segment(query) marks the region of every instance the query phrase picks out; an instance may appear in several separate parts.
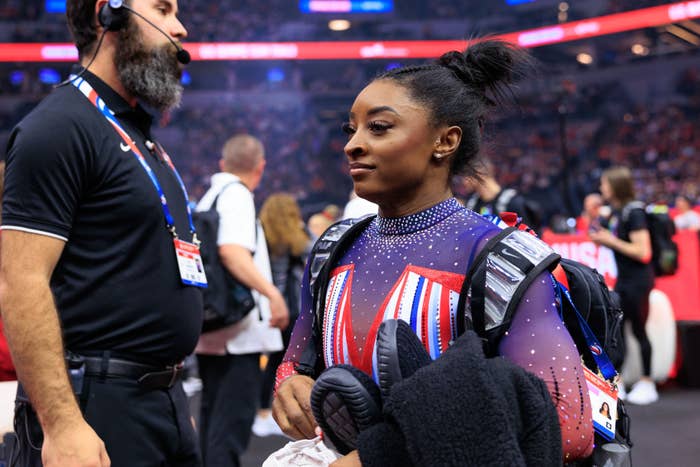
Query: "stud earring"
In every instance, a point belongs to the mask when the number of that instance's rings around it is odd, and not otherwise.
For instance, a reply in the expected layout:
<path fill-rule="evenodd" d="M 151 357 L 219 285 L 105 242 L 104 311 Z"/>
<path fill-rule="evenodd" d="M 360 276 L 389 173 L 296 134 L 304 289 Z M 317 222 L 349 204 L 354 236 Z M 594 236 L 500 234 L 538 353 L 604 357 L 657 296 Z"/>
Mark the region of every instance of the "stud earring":
<path fill-rule="evenodd" d="M 439 160 L 443 158 L 444 156 L 443 154 L 439 153 L 435 153 L 434 152 L 433 157 Z"/>

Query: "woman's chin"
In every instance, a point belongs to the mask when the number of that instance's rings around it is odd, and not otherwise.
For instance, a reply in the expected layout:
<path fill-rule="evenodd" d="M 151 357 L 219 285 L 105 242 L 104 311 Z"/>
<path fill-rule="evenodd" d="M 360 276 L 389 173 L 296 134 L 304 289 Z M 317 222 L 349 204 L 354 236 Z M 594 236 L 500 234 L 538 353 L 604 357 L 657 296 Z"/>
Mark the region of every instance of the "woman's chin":
<path fill-rule="evenodd" d="M 357 195 L 357 196 L 366 200 L 374 203 L 378 203 L 377 193 L 361 183 L 354 179 L 354 191 Z"/>

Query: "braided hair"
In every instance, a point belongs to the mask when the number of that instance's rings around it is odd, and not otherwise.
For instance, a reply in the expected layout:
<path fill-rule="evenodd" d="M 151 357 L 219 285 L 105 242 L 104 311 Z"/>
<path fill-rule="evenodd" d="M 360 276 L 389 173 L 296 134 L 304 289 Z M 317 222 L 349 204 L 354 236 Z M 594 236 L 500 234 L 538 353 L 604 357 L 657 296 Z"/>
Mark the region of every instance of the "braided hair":
<path fill-rule="evenodd" d="M 428 109 L 434 126 L 459 126 L 462 131 L 462 139 L 451 161 L 450 174 L 479 178 L 479 155 L 481 148 L 483 124 L 489 110 L 502 103 L 513 95 L 511 84 L 533 64 L 530 55 L 524 50 L 504 41 L 492 39 L 474 43 L 463 52 L 451 51 L 442 55 L 435 63 L 397 68 L 380 74 L 375 80 L 393 80 L 407 89 L 411 97 Z"/>

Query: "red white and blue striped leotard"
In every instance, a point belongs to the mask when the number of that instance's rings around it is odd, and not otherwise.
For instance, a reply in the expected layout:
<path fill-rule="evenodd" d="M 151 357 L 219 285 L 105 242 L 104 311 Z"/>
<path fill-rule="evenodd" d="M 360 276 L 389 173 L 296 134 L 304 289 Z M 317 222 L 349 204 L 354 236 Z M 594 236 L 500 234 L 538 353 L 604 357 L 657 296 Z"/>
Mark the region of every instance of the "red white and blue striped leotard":
<path fill-rule="evenodd" d="M 354 365 L 372 376 L 376 376 L 376 364 L 373 360 L 373 347 L 379 325 L 384 319 L 399 318 L 409 323 L 421 340 L 433 359 L 438 358 L 456 336 L 455 318 L 460 289 L 468 266 L 484 243 L 499 231 L 499 227 L 462 206 L 453 197 L 422 212 L 399 218 L 375 218 L 346 251 L 332 272 L 326 297 L 326 312 L 323 324 L 323 354 L 325 367 L 342 363 Z M 593 437 L 589 400 L 577 350 L 558 315 L 552 283 L 546 272 L 533 283 L 521 300 L 509 331 L 501 341 L 499 353 L 545 381 L 559 413 L 565 457 L 569 459 L 581 458 L 591 453 Z M 291 374 L 306 347 L 313 330 L 312 298 L 306 276 L 302 292 L 302 307 L 283 363 L 278 372 L 278 383 Z"/>

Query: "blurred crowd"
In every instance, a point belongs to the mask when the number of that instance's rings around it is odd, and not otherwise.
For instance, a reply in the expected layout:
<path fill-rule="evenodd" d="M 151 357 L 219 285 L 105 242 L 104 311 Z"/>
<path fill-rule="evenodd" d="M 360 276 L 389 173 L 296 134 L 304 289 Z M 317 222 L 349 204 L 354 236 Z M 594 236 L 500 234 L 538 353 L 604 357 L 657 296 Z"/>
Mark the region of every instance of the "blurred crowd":
<path fill-rule="evenodd" d="M 601 171 L 612 165 L 625 165 L 632 168 L 640 196 L 644 201 L 674 204 L 676 195 L 684 195 L 695 201 L 699 196 L 697 181 L 700 177 L 700 133 L 700 75 L 696 66 L 685 70 L 675 79 L 673 92 L 679 104 L 652 107 L 634 102 L 617 79 L 578 87 L 566 81 L 556 89 L 535 89 L 518 96 L 518 106 L 498 116 L 487 133 L 491 135 L 485 154 L 494 162 L 496 177 L 503 186 L 513 187 L 542 204 L 544 221 L 557 214 L 579 212 L 584 195 L 597 190 Z M 266 144 L 268 165 L 257 198 L 261 204 L 271 192 L 286 191 L 295 194 L 307 216 L 329 203 L 344 204 L 351 189 L 343 155 L 345 138 L 340 129 L 352 100 L 349 94 L 377 72 L 379 63 L 343 62 L 338 74 L 329 73 L 327 64 L 294 65 L 287 79 L 275 82 L 230 64 L 213 64 L 220 69 L 209 73 L 211 82 L 192 86 L 191 93 L 182 108 L 165 117 L 159 136 L 170 148 L 185 177 L 193 199 L 199 199 L 208 185 L 208 176 L 215 171 L 220 147 L 231 134 L 246 132 L 258 136 Z M 4 66 L 0 79 L 7 94 L 25 98 L 10 100 L 15 104 L 0 106 L 0 135 L 6 135 L 11 128 L 51 87 L 35 78 L 42 65 L 35 64 L 13 69 L 13 73 L 21 72 L 23 79 L 20 85 L 4 86 L 15 76 Z M 197 99 L 198 95 L 209 95 L 209 99 Z M 254 98 L 242 99 L 249 91 Z M 197 85 L 205 89 L 198 94 Z"/>
<path fill-rule="evenodd" d="M 209 176 L 218 170 L 217 165 L 222 145 L 232 134 L 243 133 L 253 134 L 266 143 L 266 165 L 264 177 L 256 193 L 256 199 L 260 204 L 272 193 L 283 191 L 293 194 L 308 210 L 332 201 L 337 202 L 344 201 L 351 188 L 351 183 L 344 171 L 342 152 L 342 143 L 338 145 L 338 139 L 340 124 L 335 128 L 320 123 L 315 115 L 304 106 L 262 105 L 251 106 L 224 106 L 217 108 L 194 107 L 178 112 L 159 137 L 172 149 L 173 157 L 183 176 L 192 198 L 199 199 L 209 185 Z"/>

